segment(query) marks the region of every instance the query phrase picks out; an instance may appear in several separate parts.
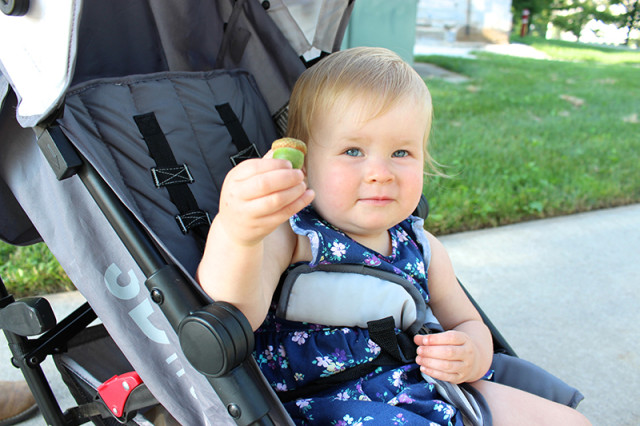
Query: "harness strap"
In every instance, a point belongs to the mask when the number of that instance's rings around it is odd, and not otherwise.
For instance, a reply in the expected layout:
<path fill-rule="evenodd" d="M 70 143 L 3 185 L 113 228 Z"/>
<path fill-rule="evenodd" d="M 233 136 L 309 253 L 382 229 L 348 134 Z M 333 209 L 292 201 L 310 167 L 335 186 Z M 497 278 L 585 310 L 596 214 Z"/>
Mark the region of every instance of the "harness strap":
<path fill-rule="evenodd" d="M 184 235 L 192 229 L 202 249 L 203 248 L 211 221 L 208 213 L 200 209 L 193 194 L 187 185 L 194 181 L 186 164 L 179 165 L 161 128 L 154 113 L 150 112 L 133 117 L 140 132 L 156 165 L 151 172 L 156 187 L 166 187 L 171 200 L 178 210 L 179 214 L 175 216 L 176 221 Z"/>
<path fill-rule="evenodd" d="M 309 396 L 343 383 L 363 377 L 382 366 L 396 365 L 397 366 L 409 364 L 415 362 L 416 347 L 409 333 L 405 332 L 395 333 L 395 319 L 391 316 L 368 322 L 369 338 L 381 347 L 381 353 L 373 361 L 357 365 L 332 375 L 320 378 L 300 388 L 283 392 L 277 392 L 279 399 L 284 403 Z M 426 334 L 430 332 L 428 328 L 424 327 L 421 331 Z"/>
<path fill-rule="evenodd" d="M 288 391 L 280 392 L 276 393 L 281 402 L 285 403 L 313 395 L 337 385 L 362 377 L 372 372 L 379 367 L 376 363 L 377 359 L 369 363 L 360 364 L 333 375 L 321 378 L 300 388 Z"/>
<path fill-rule="evenodd" d="M 377 358 L 370 362 L 357 365 L 332 375 L 320 378 L 300 388 L 288 391 L 281 392 L 277 392 L 278 398 L 284 403 L 309 396 L 349 381 L 363 377 L 374 371 L 381 366 L 396 365 L 401 365 L 398 361 L 387 353 L 383 351 Z"/>
<path fill-rule="evenodd" d="M 234 166 L 247 159 L 252 158 L 259 158 L 260 156 L 256 147 L 249 139 L 240 121 L 234 112 L 229 103 L 226 103 L 215 106 L 228 132 L 232 139 L 232 142 L 238 150 L 237 154 L 230 157 L 231 162 Z"/>
<path fill-rule="evenodd" d="M 379 346 L 383 352 L 388 354 L 400 363 L 406 364 L 415 362 L 416 350 L 417 346 L 413 343 L 412 336 L 408 333 L 404 331 L 396 334 L 395 329 L 395 322 L 392 316 L 368 322 L 369 338 Z"/>

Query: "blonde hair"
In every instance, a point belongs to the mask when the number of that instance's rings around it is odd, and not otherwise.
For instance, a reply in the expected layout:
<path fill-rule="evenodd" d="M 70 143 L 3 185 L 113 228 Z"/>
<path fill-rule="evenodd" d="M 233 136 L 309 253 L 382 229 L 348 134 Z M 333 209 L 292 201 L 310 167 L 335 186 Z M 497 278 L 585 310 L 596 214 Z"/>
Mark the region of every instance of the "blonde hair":
<path fill-rule="evenodd" d="M 432 109 L 431 96 L 425 83 L 413 68 L 389 49 L 370 47 L 357 47 L 331 54 L 304 72 L 295 84 L 290 100 L 287 135 L 305 141 L 310 141 L 314 124 L 314 119 L 318 114 L 329 110 L 340 113 L 350 107 L 353 99 L 367 99 L 365 110 L 359 113 L 370 119 L 385 113 L 399 102 L 414 99 L 418 105 L 423 105 L 427 124 L 423 142 L 425 162 L 430 169 L 435 170 L 435 165 L 427 150 L 428 140 L 432 118 Z"/>

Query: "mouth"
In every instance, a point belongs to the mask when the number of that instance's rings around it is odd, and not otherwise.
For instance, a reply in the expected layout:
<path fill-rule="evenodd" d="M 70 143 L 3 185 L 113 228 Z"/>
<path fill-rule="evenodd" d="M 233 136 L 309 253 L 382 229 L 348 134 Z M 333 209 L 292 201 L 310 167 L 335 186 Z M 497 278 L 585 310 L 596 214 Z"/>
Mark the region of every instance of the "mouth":
<path fill-rule="evenodd" d="M 363 197 L 365 198 L 360 198 L 360 202 L 368 205 L 377 206 L 385 206 L 393 202 L 394 201 L 392 198 L 388 197 Z"/>

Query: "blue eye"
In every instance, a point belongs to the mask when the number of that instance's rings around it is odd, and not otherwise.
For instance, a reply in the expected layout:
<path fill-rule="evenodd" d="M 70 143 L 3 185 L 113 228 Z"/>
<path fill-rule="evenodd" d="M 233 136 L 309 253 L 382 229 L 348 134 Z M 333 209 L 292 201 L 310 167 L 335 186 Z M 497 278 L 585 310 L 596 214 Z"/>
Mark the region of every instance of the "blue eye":
<path fill-rule="evenodd" d="M 393 157 L 399 158 L 406 157 L 410 154 L 409 153 L 407 150 L 398 150 L 393 153 L 392 156 Z"/>
<path fill-rule="evenodd" d="M 361 156 L 362 154 L 359 148 L 350 148 L 345 151 L 345 153 L 347 156 L 358 157 L 356 156 Z"/>

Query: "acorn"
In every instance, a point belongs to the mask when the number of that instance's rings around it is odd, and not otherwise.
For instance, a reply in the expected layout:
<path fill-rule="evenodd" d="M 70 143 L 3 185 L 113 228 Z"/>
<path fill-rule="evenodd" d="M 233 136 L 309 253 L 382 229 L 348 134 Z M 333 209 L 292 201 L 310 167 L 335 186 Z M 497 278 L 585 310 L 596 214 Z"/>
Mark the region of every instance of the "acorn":
<path fill-rule="evenodd" d="M 293 168 L 300 169 L 304 162 L 304 158 L 307 152 L 306 144 L 302 141 L 294 138 L 287 137 L 285 138 L 278 139 L 273 142 L 271 148 L 274 150 L 273 154 L 273 158 L 288 160 L 292 165 Z"/>

